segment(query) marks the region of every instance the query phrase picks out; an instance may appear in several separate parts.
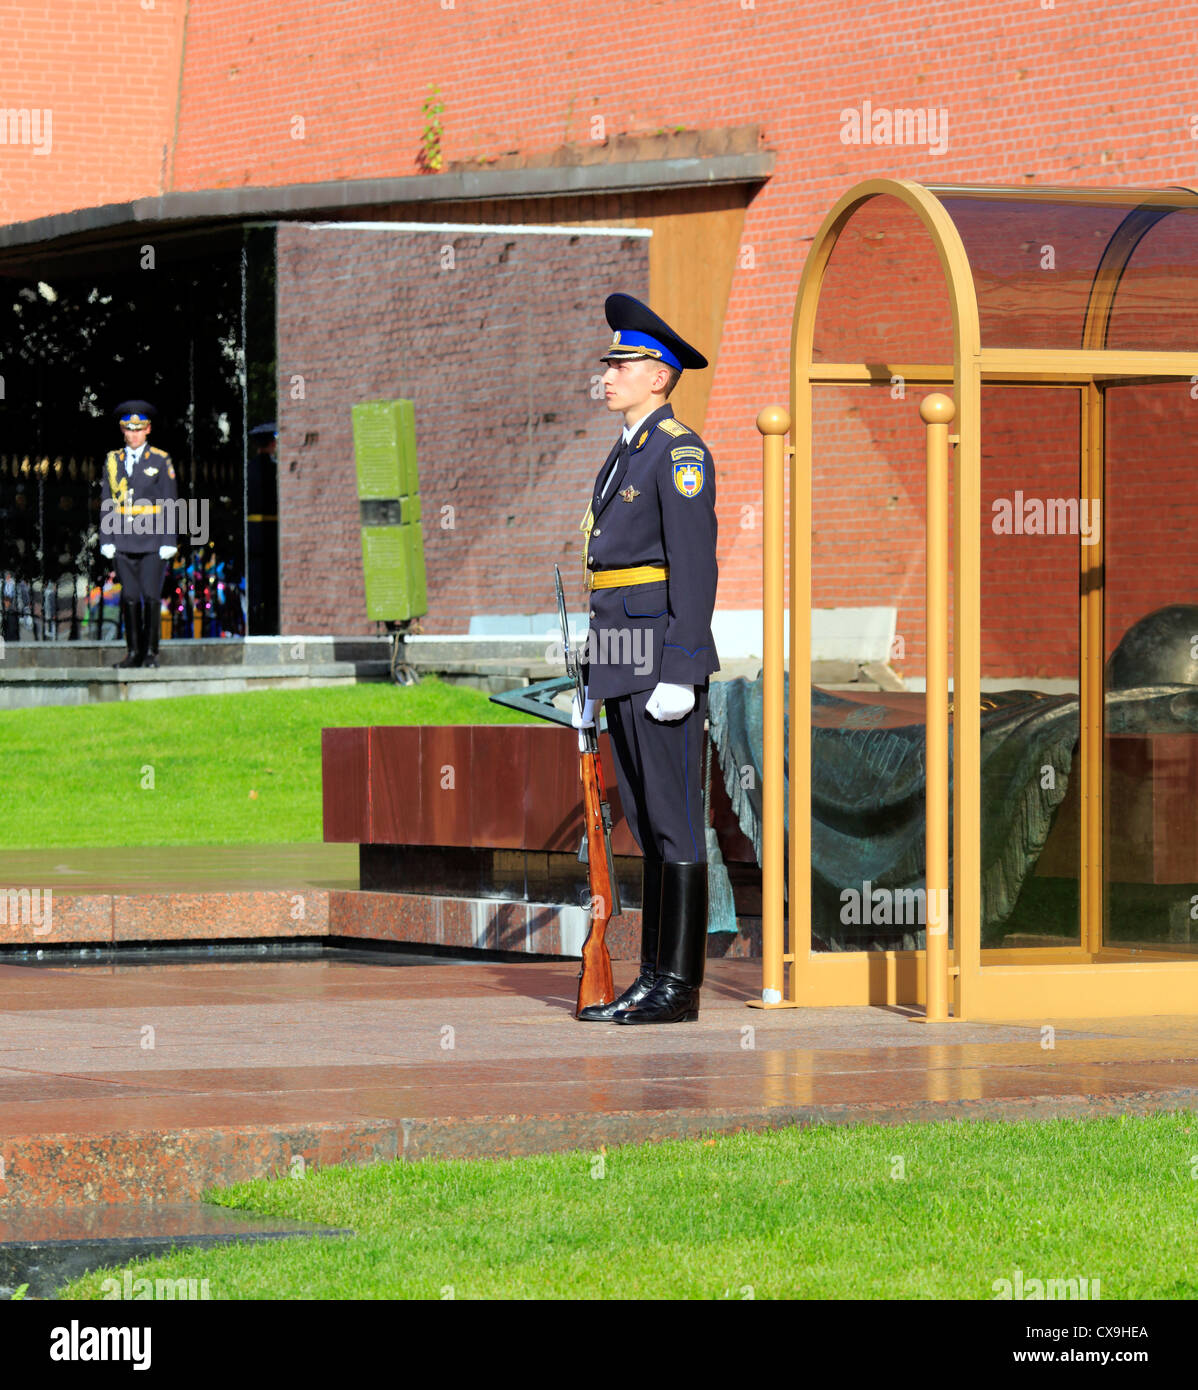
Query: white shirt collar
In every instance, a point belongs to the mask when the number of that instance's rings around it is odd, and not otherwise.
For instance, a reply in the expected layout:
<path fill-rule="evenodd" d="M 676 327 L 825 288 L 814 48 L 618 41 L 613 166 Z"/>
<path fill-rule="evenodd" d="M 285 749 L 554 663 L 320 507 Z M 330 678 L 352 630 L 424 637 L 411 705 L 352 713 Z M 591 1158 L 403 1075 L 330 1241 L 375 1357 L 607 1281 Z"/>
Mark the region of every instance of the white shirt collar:
<path fill-rule="evenodd" d="M 624 427 L 623 436 L 625 442 L 630 442 L 633 436 L 653 411 L 654 410 L 650 410 L 633 425 Z"/>

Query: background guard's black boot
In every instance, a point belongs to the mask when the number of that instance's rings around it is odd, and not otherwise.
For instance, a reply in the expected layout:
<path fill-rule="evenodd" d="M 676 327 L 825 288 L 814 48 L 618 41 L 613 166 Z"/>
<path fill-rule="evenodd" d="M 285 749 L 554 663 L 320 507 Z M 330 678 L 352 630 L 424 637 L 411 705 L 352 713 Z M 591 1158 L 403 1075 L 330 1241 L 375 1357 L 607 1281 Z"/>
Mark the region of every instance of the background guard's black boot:
<path fill-rule="evenodd" d="M 645 859 L 643 865 L 641 962 L 639 974 L 630 987 L 609 1004 L 587 1006 L 577 1016 L 580 1021 L 611 1021 L 617 1011 L 635 1006 L 651 991 L 657 977 L 657 962 L 662 890 L 662 861 Z"/>
<path fill-rule="evenodd" d="M 659 930 L 658 977 L 653 987 L 636 1008 L 622 1010 L 615 1015 L 614 1021 L 621 1024 L 646 1024 L 696 1021 L 698 1017 L 699 993 L 704 977 L 708 919 L 707 863 L 666 862 L 663 867 L 661 921 Z"/>
<path fill-rule="evenodd" d="M 113 664 L 116 669 L 136 668 L 142 665 L 144 650 L 141 640 L 140 625 L 140 604 L 126 599 L 122 596 L 120 605 L 127 647 L 127 653 L 124 659 Z"/>
<path fill-rule="evenodd" d="M 144 638 L 143 646 L 144 656 L 142 666 L 149 668 L 158 668 L 158 655 L 161 626 L 161 602 L 148 599 L 142 603 Z"/>

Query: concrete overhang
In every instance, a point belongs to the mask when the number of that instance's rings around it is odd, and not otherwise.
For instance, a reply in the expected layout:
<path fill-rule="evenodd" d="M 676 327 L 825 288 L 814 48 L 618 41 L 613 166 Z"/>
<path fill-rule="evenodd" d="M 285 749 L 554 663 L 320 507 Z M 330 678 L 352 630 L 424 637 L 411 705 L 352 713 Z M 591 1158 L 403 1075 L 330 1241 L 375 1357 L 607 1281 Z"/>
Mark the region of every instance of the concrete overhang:
<path fill-rule="evenodd" d="M 391 205 L 587 196 L 764 183 L 773 172 L 775 153 L 760 150 L 717 155 L 525 168 L 481 169 L 402 177 L 179 192 L 57 214 L 0 227 L 0 255 L 34 246 L 92 240 L 96 233 L 115 233 L 237 220 L 276 220 Z"/>

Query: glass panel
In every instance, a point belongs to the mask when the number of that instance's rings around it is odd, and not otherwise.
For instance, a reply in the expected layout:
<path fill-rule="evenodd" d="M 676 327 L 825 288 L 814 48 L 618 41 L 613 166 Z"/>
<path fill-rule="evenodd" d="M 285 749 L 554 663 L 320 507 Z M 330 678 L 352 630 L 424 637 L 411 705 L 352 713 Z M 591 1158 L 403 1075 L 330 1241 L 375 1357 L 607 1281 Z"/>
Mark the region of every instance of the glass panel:
<path fill-rule="evenodd" d="M 1081 395 L 1077 389 L 987 386 L 982 393 L 981 572 L 982 948 L 1080 946 L 1080 824 L 1077 780 L 1079 632 L 1078 616 L 1080 439 Z"/>
<path fill-rule="evenodd" d="M 1105 899 L 1103 947 L 1187 958 L 1198 949 L 1198 552 L 1191 543 L 1198 518 L 1198 492 L 1191 463 L 1198 445 L 1198 411 L 1188 382 L 1112 387 L 1105 394 L 1105 647 L 1106 653 L 1104 771 L 1105 801 L 1104 849 Z"/>
<path fill-rule="evenodd" d="M 889 662 L 896 674 L 924 671 L 924 429 L 917 410 L 921 392 L 900 393 L 886 385 L 818 386 L 813 393 L 813 652 L 814 656 L 812 794 L 813 950 L 912 949 L 923 946 L 926 911 L 924 900 L 924 695 L 918 691 L 881 691 L 860 670 L 869 661 Z"/>
<path fill-rule="evenodd" d="M 961 236 L 973 272 L 983 347 L 1076 348 L 1082 346 L 1082 331 L 1093 280 L 1105 247 L 1125 216 L 1125 207 L 1068 202 L 947 196 L 942 199 Z"/>
<path fill-rule="evenodd" d="M 1108 325 L 1107 347 L 1120 349 L 1193 351 L 1198 340 L 1198 296 L 1195 292 L 1195 262 L 1198 256 L 1198 209 L 1170 212 L 1153 223 L 1135 247 L 1119 285 Z"/>
<path fill-rule="evenodd" d="M 915 213 L 893 196 L 879 196 L 860 206 L 847 223 L 828 260 L 815 324 L 813 360 L 819 362 L 924 363 L 951 365 L 953 352 L 951 306 L 944 273 L 931 237 Z"/>
<path fill-rule="evenodd" d="M 1145 192 L 1124 190 L 1116 199 L 1095 194 L 1094 201 L 1040 194 L 1026 198 L 946 189 L 937 192 L 960 234 L 970 263 L 978 302 L 983 347 L 1079 348 L 1094 279 L 1108 244 L 1131 214 L 1148 226 L 1155 218 L 1136 211 Z M 1139 350 L 1191 350 L 1198 313 L 1198 239 L 1195 235 L 1197 209 L 1168 215 L 1140 241 L 1119 284 L 1117 303 L 1118 332 L 1107 345 Z"/>

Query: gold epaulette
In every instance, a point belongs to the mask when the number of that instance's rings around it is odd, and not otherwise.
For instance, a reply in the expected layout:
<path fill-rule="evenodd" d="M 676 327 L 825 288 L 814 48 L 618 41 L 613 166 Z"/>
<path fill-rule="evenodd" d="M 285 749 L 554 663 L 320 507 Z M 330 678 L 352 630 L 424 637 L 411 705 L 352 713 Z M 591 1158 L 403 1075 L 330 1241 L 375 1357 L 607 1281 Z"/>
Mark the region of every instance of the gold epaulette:
<path fill-rule="evenodd" d="M 689 428 L 676 419 L 672 418 L 664 418 L 658 422 L 658 427 L 673 437 L 679 437 L 692 432 Z"/>

